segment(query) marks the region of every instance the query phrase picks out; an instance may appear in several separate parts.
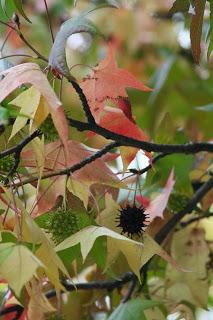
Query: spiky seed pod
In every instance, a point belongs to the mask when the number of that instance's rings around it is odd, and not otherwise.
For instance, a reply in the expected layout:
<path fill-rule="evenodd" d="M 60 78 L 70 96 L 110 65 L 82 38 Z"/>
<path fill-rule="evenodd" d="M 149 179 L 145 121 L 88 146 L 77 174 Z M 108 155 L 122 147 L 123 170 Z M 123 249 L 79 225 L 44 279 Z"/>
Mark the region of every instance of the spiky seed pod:
<path fill-rule="evenodd" d="M 71 210 L 65 210 L 64 208 L 60 208 L 55 211 L 50 213 L 49 218 L 47 222 L 47 229 L 52 235 L 52 240 L 57 244 L 61 242 L 71 235 L 79 231 L 77 215 Z"/>
<path fill-rule="evenodd" d="M 131 238 L 135 235 L 142 235 L 146 228 L 149 222 L 149 218 L 147 214 L 145 214 L 145 210 L 143 206 L 138 207 L 134 204 L 132 205 L 128 204 L 127 206 L 121 209 L 119 214 L 115 221 L 119 223 L 118 224 L 117 227 L 121 228 L 121 232 L 122 234 L 126 234 Z"/>
<path fill-rule="evenodd" d="M 172 193 L 170 196 L 168 204 L 169 209 L 174 212 L 178 212 L 182 210 L 186 206 L 190 199 L 190 198 L 185 195 L 184 195 L 180 193 Z"/>
<path fill-rule="evenodd" d="M 40 129 L 44 135 L 45 139 L 47 142 L 51 142 L 57 140 L 58 138 L 58 134 L 56 130 L 51 117 L 49 115 L 46 120 L 43 123 L 40 128 Z"/>
<path fill-rule="evenodd" d="M 0 159 L 0 172 L 4 173 L 8 173 L 11 169 L 13 166 L 15 161 L 13 155 L 8 155 L 10 156 L 7 156 L 3 158 Z"/>

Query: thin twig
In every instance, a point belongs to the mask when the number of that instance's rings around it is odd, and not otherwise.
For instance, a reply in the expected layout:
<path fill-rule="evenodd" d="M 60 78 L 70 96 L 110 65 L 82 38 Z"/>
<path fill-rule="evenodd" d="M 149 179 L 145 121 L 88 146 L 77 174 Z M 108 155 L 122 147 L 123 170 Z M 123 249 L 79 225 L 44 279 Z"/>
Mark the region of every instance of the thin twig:
<path fill-rule="evenodd" d="M 1 60 L 14 57 L 23 57 L 34 58 L 34 59 L 38 57 L 34 57 L 30 55 L 26 54 L 10 54 L 12 55 L 8 55 L 6 56 L 0 57 L 0 61 Z"/>
<path fill-rule="evenodd" d="M 207 212 L 207 213 L 200 215 L 196 217 L 194 217 L 188 220 L 189 221 L 184 221 L 180 223 L 180 225 L 183 229 L 184 228 L 193 223 L 201 220 L 204 219 L 208 218 L 213 216 L 213 212 Z"/>
<path fill-rule="evenodd" d="M 121 302 L 124 303 L 125 303 L 129 300 L 130 300 L 135 288 L 137 283 L 137 279 L 136 275 L 134 275 L 130 283 L 129 287 L 127 291 L 127 293 L 124 298 L 123 298 Z"/>
<path fill-rule="evenodd" d="M 112 149 L 119 146 L 120 145 L 116 142 L 112 142 L 103 148 L 92 155 L 75 164 L 72 166 L 61 170 L 48 173 L 42 176 L 41 179 L 42 180 L 53 177 L 63 175 L 69 175 L 74 172 L 79 170 L 92 162 L 100 158 Z M 32 183 L 38 180 L 38 177 L 33 177 L 22 181 L 22 185 L 29 184 L 27 183 Z M 15 184 L 16 187 L 20 186 L 20 184 L 19 182 Z"/>
<path fill-rule="evenodd" d="M 48 6 L 46 0 L 44 0 L 45 7 L 46 11 L 47 19 L 48 23 L 51 36 L 52 41 L 54 44 L 54 38 L 52 25 L 50 16 Z"/>
<path fill-rule="evenodd" d="M 38 52 L 28 41 L 24 36 L 22 32 L 18 29 L 7 23 L 1 20 L 0 19 L 0 23 L 15 31 L 19 36 L 22 41 L 36 54 L 38 58 L 46 62 L 48 62 L 48 59 Z"/>
<path fill-rule="evenodd" d="M 46 62 L 48 62 L 48 59 L 35 49 L 28 41 L 24 36 L 22 32 L 20 30 L 16 29 L 15 29 L 21 40 L 36 54 L 38 58 Z"/>
<path fill-rule="evenodd" d="M 208 191 L 210 191 L 213 187 L 213 177 L 212 177 L 200 187 L 190 200 L 183 210 L 172 216 L 172 217 L 162 228 L 158 233 L 155 238 L 155 239 L 158 243 L 162 243 L 162 242 L 166 237 L 173 229 L 182 218 L 186 215 L 192 212 L 195 207 L 196 207 L 197 203 L 199 203 Z"/>

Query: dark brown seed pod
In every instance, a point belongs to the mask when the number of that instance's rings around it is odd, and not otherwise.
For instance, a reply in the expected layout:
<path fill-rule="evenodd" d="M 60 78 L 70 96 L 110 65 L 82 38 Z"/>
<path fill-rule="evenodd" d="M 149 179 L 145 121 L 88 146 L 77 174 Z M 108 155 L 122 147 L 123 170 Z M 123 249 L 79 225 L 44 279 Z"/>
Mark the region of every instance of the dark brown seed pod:
<path fill-rule="evenodd" d="M 118 222 L 117 228 L 118 227 L 122 229 L 121 233 L 123 234 L 127 234 L 131 238 L 135 235 L 142 235 L 146 228 L 149 223 L 149 218 L 147 214 L 146 215 L 145 210 L 143 206 L 138 207 L 134 204 L 132 205 L 128 204 L 127 206 L 121 209 L 119 214 L 116 219 L 116 222 Z"/>

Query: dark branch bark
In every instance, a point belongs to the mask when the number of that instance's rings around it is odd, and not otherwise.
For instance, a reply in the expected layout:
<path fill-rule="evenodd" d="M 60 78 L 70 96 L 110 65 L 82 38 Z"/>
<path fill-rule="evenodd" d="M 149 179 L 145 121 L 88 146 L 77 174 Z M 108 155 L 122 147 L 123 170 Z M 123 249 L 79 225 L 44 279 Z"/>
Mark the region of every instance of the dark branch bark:
<path fill-rule="evenodd" d="M 91 131 L 96 133 L 106 138 L 117 142 L 123 146 L 129 146 L 138 148 L 149 152 L 170 153 L 194 154 L 203 151 L 209 152 L 213 152 L 213 143 L 202 142 L 202 143 L 197 142 L 193 143 L 181 144 L 158 144 L 150 142 L 142 141 L 112 132 L 96 124 L 92 124 L 83 122 L 69 118 L 68 119 L 70 125 L 74 127 L 80 131 Z"/>
<path fill-rule="evenodd" d="M 16 146 L 12 147 L 9 149 L 5 150 L 0 153 L 0 159 L 5 157 L 11 154 L 13 154 L 20 153 L 25 146 L 29 143 L 36 137 L 40 136 L 41 134 L 42 133 L 38 130 L 36 130 L 29 136 L 24 139 L 18 144 Z"/>
<path fill-rule="evenodd" d="M 62 175 L 69 175 L 74 172 L 79 170 L 92 162 L 100 158 L 108 152 L 114 148 L 119 146 L 120 145 L 116 142 L 112 142 L 103 148 L 92 155 L 86 158 L 70 167 L 66 168 L 65 169 L 46 174 L 41 177 L 41 180 L 57 176 Z M 38 180 L 37 176 L 26 180 L 24 180 L 20 183 L 16 183 L 15 186 L 17 187 L 25 184 L 34 182 Z"/>
<path fill-rule="evenodd" d="M 191 199 L 183 210 L 174 215 L 158 233 L 155 238 L 156 242 L 160 243 L 159 244 L 163 242 L 163 241 L 169 233 L 185 215 L 191 213 L 196 206 L 202 199 L 213 187 L 213 177 L 211 177 L 208 181 L 201 186 Z"/>
<path fill-rule="evenodd" d="M 83 91 L 80 86 L 79 86 L 77 82 L 69 80 L 71 81 L 68 82 L 70 82 L 78 95 L 83 107 L 84 111 L 85 114 L 88 122 L 89 123 L 92 125 L 96 125 L 95 119 L 94 118 L 91 112 L 90 107 L 88 103 L 87 99 L 83 92 Z"/>

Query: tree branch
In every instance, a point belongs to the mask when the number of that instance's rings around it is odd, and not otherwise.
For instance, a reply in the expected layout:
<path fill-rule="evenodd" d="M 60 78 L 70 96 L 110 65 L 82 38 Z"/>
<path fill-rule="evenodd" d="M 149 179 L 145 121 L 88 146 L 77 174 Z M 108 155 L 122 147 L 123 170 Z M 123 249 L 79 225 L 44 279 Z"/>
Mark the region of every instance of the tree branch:
<path fill-rule="evenodd" d="M 209 143 L 205 142 L 198 143 L 176 144 L 158 144 L 150 142 L 142 141 L 129 137 L 118 134 L 110 131 L 102 127 L 97 124 L 93 124 L 87 123 L 72 119 L 73 118 L 68 118 L 70 125 L 74 127 L 80 131 L 91 131 L 96 133 L 108 139 L 113 140 L 117 142 L 123 146 L 129 146 L 134 147 L 150 152 L 171 153 L 194 154 L 203 151 L 209 152 L 213 152 L 213 143 Z"/>
<path fill-rule="evenodd" d="M 200 215 L 199 215 L 196 217 L 194 217 L 190 219 L 187 221 L 181 222 L 180 224 L 182 228 L 184 228 L 191 224 L 200 220 L 205 219 L 211 217 L 213 217 L 213 212 L 207 212 L 207 213 Z"/>
<path fill-rule="evenodd" d="M 19 143 L 15 146 L 1 152 L 0 155 L 0 159 L 5 157 L 11 154 L 21 152 L 23 148 L 35 138 L 41 135 L 41 134 L 40 130 L 36 130 L 29 136 L 24 139 Z"/>
<path fill-rule="evenodd" d="M 79 86 L 77 82 L 70 80 L 69 81 L 72 85 L 79 97 L 81 101 L 85 114 L 87 118 L 88 123 L 90 123 L 92 125 L 96 125 L 95 119 L 94 118 L 92 114 L 86 97 L 83 91 L 80 86 Z"/>
<path fill-rule="evenodd" d="M 41 177 L 41 180 L 61 175 L 68 175 L 77 171 L 94 161 L 100 158 L 112 149 L 119 146 L 119 143 L 115 142 L 113 142 L 107 145 L 103 148 L 92 155 L 86 158 L 70 167 L 57 171 L 49 173 L 46 174 Z M 38 180 L 38 177 L 34 177 L 21 181 L 21 183 L 17 183 L 13 184 L 17 187 L 28 183 L 32 183 Z"/>
<path fill-rule="evenodd" d="M 213 177 L 211 177 L 208 181 L 201 186 L 193 196 L 188 203 L 185 208 L 173 216 L 162 228 L 158 233 L 155 238 L 155 241 L 159 243 L 159 244 L 162 243 L 170 231 L 174 230 L 173 229 L 176 225 L 183 217 L 189 213 L 191 213 L 196 206 L 202 199 L 213 187 Z"/>
<path fill-rule="evenodd" d="M 158 233 L 155 237 L 155 241 L 159 244 L 161 244 L 170 232 L 183 217 L 189 213 L 196 207 L 197 203 L 201 201 L 204 196 L 210 191 L 213 186 L 213 176 L 208 181 L 201 186 L 194 195 L 183 210 L 174 215 Z M 91 282 L 87 283 L 83 283 L 71 284 L 66 281 L 62 282 L 62 283 L 66 290 L 70 292 L 76 290 L 89 290 L 96 289 L 101 290 L 105 289 L 110 291 L 114 289 L 120 288 L 131 281 L 132 282 L 132 286 L 129 287 L 128 295 L 132 293 L 133 284 L 133 280 L 135 276 L 135 274 L 131 272 L 124 273 L 120 278 L 114 280 L 96 281 Z M 22 307 L 18 305 L 6 308 L 0 312 L 0 316 L 16 311 L 18 312 Z M 53 297 L 57 294 L 55 290 L 51 290 L 46 293 L 46 297 L 49 298 Z M 147 269 L 147 264 L 149 261 L 141 268 L 141 273 Z M 22 308 L 21 312 L 24 310 Z"/>

